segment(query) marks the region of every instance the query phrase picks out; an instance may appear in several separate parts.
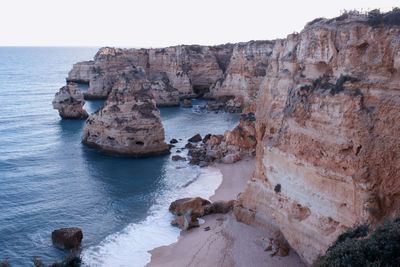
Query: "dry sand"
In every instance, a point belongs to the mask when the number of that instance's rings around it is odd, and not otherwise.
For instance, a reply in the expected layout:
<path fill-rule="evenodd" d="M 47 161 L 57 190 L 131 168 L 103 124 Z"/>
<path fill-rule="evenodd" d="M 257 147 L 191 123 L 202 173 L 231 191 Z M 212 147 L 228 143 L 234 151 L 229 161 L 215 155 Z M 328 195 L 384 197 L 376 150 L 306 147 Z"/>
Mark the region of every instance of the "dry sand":
<path fill-rule="evenodd" d="M 182 231 L 178 241 L 168 246 L 159 247 L 149 251 L 152 254 L 151 261 L 146 267 L 161 267 L 205 266 L 209 267 L 236 266 L 244 267 L 273 266 L 304 266 L 297 254 L 292 249 L 287 257 L 271 256 L 271 252 L 266 252 L 259 246 L 255 244 L 254 240 L 266 237 L 271 237 L 272 235 L 264 230 L 241 223 L 237 222 L 232 212 L 225 215 L 218 214 L 202 217 L 206 221 L 199 228 L 195 228 L 188 231 Z M 211 198 L 211 201 L 236 199 L 237 195 L 244 190 L 247 181 L 254 169 L 254 159 L 250 158 L 246 158 L 234 164 L 216 164 L 215 167 L 219 168 L 223 175 L 223 181 L 215 193 Z M 209 231 L 204 231 L 207 226 L 211 227 Z"/>

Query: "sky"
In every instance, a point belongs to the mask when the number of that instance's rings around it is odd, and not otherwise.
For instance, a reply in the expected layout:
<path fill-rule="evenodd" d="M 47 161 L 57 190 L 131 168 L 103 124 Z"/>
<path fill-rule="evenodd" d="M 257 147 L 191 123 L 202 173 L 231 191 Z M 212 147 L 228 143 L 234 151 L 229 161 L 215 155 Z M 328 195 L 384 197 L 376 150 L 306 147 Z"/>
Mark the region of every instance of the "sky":
<path fill-rule="evenodd" d="M 282 38 L 291 33 L 300 31 L 306 23 L 318 17 L 332 18 L 340 15 L 340 11 L 346 9 L 368 9 L 380 8 L 386 10 L 396 6 L 400 6 L 400 0 L 300 0 L 296 1 L 280 0 L 269 1 L 253 0 L 195 0 L 111 0 L 107 1 L 101 0 L 0 0 L 0 46 L 106 46 L 129 47 L 158 47 L 182 44 L 195 44 L 210 45 L 243 41 Z"/>

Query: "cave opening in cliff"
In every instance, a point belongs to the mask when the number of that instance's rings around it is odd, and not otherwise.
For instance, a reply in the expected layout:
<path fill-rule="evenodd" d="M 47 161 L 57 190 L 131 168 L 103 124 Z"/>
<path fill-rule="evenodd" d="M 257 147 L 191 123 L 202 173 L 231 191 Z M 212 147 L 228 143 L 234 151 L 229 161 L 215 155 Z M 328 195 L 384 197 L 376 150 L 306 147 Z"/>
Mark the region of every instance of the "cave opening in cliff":
<path fill-rule="evenodd" d="M 210 90 L 209 86 L 203 85 L 193 85 L 193 89 L 194 93 L 198 95 L 199 97 L 203 97 L 206 94 L 210 92 Z"/>

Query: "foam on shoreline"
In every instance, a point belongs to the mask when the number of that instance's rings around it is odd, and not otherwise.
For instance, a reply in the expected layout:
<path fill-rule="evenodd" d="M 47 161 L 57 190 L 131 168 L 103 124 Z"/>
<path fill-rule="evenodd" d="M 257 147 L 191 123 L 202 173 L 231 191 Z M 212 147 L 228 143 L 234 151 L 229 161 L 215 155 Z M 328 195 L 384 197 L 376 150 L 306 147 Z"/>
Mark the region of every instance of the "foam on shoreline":
<path fill-rule="evenodd" d="M 201 168 L 197 179 L 188 185 L 166 193 L 160 196 L 156 204 L 151 208 L 149 216 L 142 222 L 128 225 L 125 229 L 120 232 L 112 234 L 107 237 L 98 245 L 87 248 L 83 250 L 81 256 L 86 266 L 144 266 L 151 260 L 151 254 L 147 252 L 157 247 L 169 245 L 177 241 L 179 237 L 180 233 L 179 229 L 170 225 L 170 223 L 173 219 L 173 215 L 168 211 L 169 205 L 174 200 L 185 197 L 194 197 L 198 196 L 208 199 L 213 195 L 222 182 L 223 177 L 221 171 L 215 167 Z"/>

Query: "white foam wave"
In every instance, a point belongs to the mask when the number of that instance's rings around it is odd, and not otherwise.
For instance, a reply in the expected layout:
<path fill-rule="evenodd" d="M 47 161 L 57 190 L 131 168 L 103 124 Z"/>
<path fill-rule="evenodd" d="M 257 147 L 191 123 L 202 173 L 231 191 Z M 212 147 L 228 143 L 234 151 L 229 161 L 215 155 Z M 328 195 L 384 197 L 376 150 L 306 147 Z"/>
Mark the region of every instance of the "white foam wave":
<path fill-rule="evenodd" d="M 151 210 L 151 215 L 147 217 L 145 221 L 127 226 L 123 231 L 110 235 L 98 245 L 83 250 L 81 255 L 85 265 L 93 267 L 113 266 L 128 267 L 144 266 L 150 261 L 151 255 L 148 251 L 154 248 L 171 244 L 177 241 L 179 236 L 179 229 L 171 226 L 169 221 L 173 220 L 173 215 L 169 213 L 168 208 L 170 202 L 178 198 L 199 196 L 207 199 L 214 194 L 215 190 L 218 188 L 222 181 L 222 173 L 216 167 L 208 167 L 201 170 L 200 174 L 197 180 L 187 186 L 165 194 L 158 199 L 158 204 L 154 205 Z"/>

